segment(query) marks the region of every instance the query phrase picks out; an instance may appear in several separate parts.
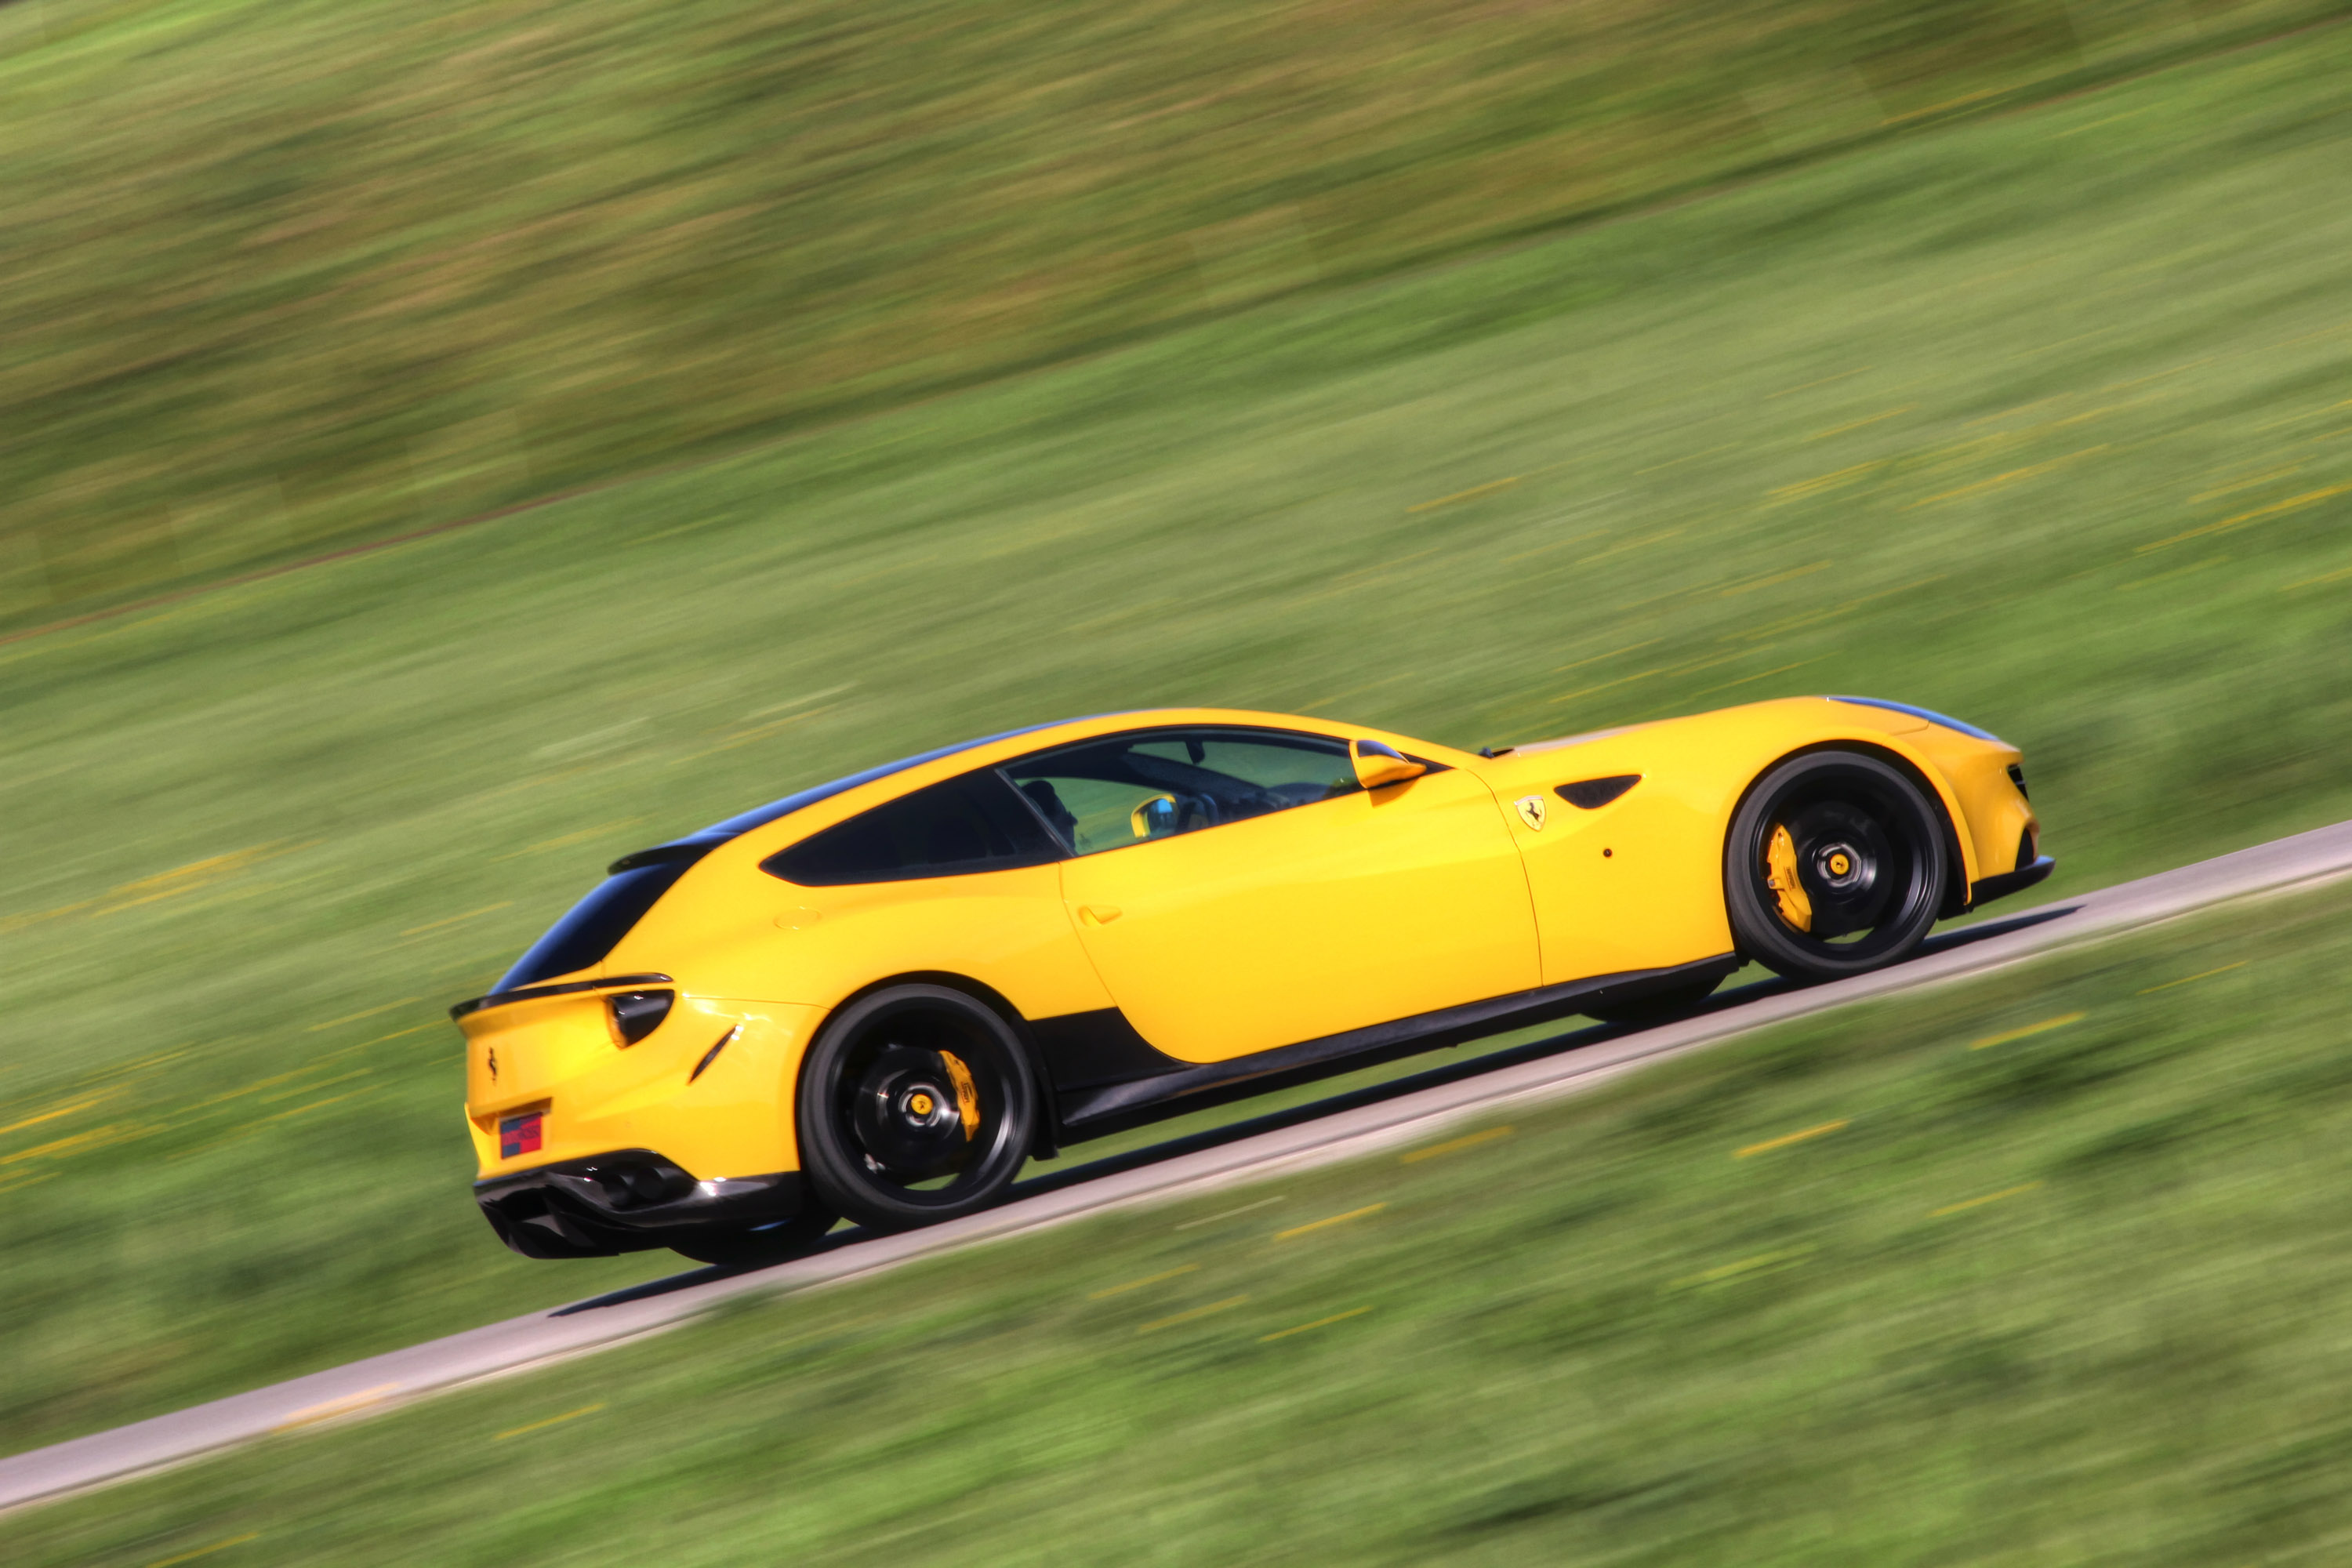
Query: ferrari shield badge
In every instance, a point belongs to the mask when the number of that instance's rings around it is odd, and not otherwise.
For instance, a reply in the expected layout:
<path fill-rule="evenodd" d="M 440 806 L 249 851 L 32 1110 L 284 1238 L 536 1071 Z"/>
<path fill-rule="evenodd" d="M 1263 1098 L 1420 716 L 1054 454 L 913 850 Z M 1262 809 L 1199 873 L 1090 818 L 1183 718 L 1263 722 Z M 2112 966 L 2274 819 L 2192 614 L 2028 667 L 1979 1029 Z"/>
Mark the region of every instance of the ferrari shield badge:
<path fill-rule="evenodd" d="M 1546 826 L 1547 807 L 1545 798 L 1539 795 L 1530 795 L 1515 801 L 1516 810 L 1530 830 L 1540 831 Z"/>

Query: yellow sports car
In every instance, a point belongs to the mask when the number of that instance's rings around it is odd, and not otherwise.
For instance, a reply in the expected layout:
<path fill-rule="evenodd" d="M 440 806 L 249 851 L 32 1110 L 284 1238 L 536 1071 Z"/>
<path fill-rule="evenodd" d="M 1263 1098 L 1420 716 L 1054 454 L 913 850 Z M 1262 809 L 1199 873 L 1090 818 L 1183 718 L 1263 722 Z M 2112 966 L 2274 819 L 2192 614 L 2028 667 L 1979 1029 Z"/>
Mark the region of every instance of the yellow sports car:
<path fill-rule="evenodd" d="M 1569 1015 L 1635 1020 L 1695 1004 L 1748 960 L 1803 982 L 1859 973 L 1908 954 L 1935 923 L 2046 877 L 2017 750 L 1976 728 L 1905 704 L 1836 697 L 1784 700 L 1478 753 L 1318 719 L 1205 709 L 1121 713 L 1004 733 L 866 770 L 625 858 L 485 995 L 451 1009 L 469 1042 L 467 1115 L 480 1159 L 477 1197 L 499 1237 L 527 1257 L 578 1257 L 665 1246 L 714 1262 L 783 1254 L 845 1217 L 888 1229 L 963 1215 L 1000 1196 L 1025 1161 L 1089 1137 L 1272 1087 Z"/>

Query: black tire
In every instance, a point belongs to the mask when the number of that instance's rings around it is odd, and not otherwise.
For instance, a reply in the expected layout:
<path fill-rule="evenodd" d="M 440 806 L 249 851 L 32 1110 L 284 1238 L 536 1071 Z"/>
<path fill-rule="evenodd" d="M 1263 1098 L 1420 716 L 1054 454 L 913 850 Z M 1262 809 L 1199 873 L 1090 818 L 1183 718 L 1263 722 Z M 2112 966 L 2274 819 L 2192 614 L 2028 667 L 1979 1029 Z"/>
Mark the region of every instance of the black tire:
<path fill-rule="evenodd" d="M 835 1226 L 840 1216 L 820 1204 L 810 1202 L 793 1219 L 756 1228 L 711 1226 L 685 1232 L 669 1239 L 670 1249 L 696 1262 L 728 1267 L 762 1267 L 807 1254 Z"/>
<path fill-rule="evenodd" d="M 1721 983 L 1720 977 L 1692 983 L 1639 998 L 1586 1008 L 1586 1016 L 1602 1023 L 1632 1025 L 1645 1027 L 1679 1017 L 1706 1000 Z"/>
<path fill-rule="evenodd" d="M 904 984 L 877 991 L 849 1005 L 826 1024 L 806 1055 L 795 1100 L 803 1173 L 817 1199 L 850 1219 L 877 1229 L 903 1229 L 972 1213 L 1000 1197 L 1027 1159 L 1039 1112 L 1038 1095 L 1017 1036 L 997 1013 L 962 992 L 932 984 Z"/>
<path fill-rule="evenodd" d="M 1879 758 L 1853 752 L 1826 751 L 1789 758 L 1759 779 L 1736 814 L 1725 847 L 1725 890 L 1732 931 L 1740 953 L 1794 981 L 1815 982 L 1851 976 L 1899 961 L 1918 947 L 1938 918 L 1950 873 L 1944 825 L 1937 808 L 1906 773 Z M 1792 889 L 1778 887 L 1774 860 L 1794 872 Z"/>

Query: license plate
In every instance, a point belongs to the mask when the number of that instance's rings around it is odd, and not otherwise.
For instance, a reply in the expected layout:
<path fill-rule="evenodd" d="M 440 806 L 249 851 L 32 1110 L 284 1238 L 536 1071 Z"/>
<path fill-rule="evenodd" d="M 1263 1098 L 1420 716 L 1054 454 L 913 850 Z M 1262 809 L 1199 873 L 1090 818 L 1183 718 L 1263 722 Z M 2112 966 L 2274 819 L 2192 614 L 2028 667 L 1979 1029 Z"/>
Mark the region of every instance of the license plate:
<path fill-rule="evenodd" d="M 509 1159 L 538 1151 L 542 1147 L 543 1112 L 535 1111 L 501 1119 L 499 1127 L 500 1159 Z"/>

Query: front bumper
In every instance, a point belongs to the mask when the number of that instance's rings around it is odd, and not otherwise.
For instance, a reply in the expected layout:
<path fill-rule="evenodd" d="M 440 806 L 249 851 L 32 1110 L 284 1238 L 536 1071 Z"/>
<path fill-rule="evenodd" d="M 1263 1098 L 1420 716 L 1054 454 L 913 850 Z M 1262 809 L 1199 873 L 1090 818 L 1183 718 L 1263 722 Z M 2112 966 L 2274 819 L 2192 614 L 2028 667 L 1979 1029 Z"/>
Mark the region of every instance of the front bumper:
<path fill-rule="evenodd" d="M 631 1149 L 570 1160 L 478 1181 L 473 1188 L 485 1216 L 502 1242 L 526 1258 L 541 1258 L 601 1257 L 667 1247 L 688 1233 L 746 1228 L 793 1218 L 803 1207 L 801 1173 L 789 1172 L 698 1182 L 673 1163 L 651 1150 Z"/>

